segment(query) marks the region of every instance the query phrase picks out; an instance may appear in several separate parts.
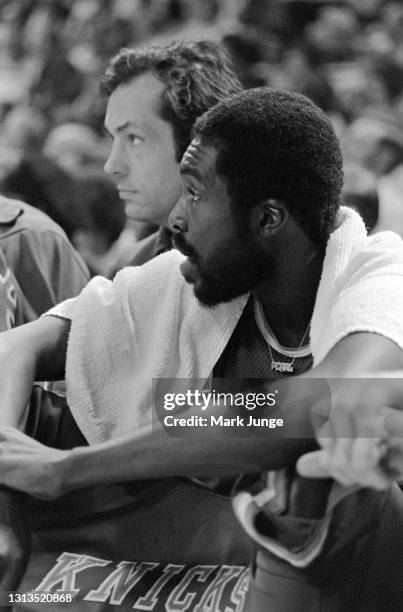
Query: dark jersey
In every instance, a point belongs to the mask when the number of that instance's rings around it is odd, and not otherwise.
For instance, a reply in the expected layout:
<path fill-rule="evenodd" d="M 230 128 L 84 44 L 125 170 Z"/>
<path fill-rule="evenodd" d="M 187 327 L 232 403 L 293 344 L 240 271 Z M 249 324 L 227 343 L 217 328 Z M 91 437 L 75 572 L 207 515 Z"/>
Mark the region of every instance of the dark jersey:
<path fill-rule="evenodd" d="M 231 378 L 235 379 L 252 378 L 260 378 L 270 380 L 275 380 L 291 374 L 286 371 L 280 372 L 271 369 L 272 361 L 282 362 L 292 364 L 293 375 L 301 374 L 312 368 L 312 356 L 309 349 L 285 350 L 288 354 L 281 352 L 281 348 L 274 338 L 270 338 L 273 343 L 269 348 L 268 341 L 263 335 L 256 322 L 254 300 L 250 298 L 226 347 L 214 368 L 213 378 Z M 272 335 L 267 327 L 268 338 Z"/>

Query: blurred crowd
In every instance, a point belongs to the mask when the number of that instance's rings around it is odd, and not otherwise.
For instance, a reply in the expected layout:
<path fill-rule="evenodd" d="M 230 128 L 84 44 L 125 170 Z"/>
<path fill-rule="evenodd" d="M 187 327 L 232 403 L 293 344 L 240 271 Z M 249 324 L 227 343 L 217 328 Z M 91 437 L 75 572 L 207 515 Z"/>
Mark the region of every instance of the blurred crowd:
<path fill-rule="evenodd" d="M 0 0 L 0 193 L 23 200 L 44 211 L 60 224 L 87 262 L 92 272 L 109 276 L 118 268 L 135 241 L 152 229 L 127 221 L 114 185 L 104 176 L 102 170 L 109 144 L 103 130 L 104 101 L 99 91 L 99 81 L 110 58 L 122 47 L 164 43 L 177 39 L 220 39 L 230 52 L 245 88 L 266 85 L 305 93 L 329 114 L 341 139 L 345 160 L 345 202 L 360 211 L 370 231 L 392 229 L 403 235 L 403 0 L 25 0 Z"/>

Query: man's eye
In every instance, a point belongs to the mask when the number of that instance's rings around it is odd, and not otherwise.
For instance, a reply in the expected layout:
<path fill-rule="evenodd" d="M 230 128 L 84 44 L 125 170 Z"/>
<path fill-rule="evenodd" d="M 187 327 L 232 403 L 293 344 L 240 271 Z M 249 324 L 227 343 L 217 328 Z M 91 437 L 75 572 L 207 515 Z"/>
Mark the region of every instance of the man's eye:
<path fill-rule="evenodd" d="M 129 134 L 128 138 L 131 145 L 131 146 L 135 147 L 141 145 L 143 141 L 144 140 L 140 137 L 136 135 Z"/>
<path fill-rule="evenodd" d="M 195 190 L 191 188 L 188 188 L 188 192 L 190 195 L 191 200 L 194 205 L 200 198 L 200 193 Z"/>

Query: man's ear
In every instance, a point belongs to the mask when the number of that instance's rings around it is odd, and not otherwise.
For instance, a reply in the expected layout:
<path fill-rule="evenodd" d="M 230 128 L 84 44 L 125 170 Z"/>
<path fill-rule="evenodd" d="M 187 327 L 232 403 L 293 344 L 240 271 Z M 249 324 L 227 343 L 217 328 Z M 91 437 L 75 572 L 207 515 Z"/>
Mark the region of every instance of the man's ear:
<path fill-rule="evenodd" d="M 264 238 L 272 236 L 280 231 L 284 227 L 288 220 L 289 214 L 286 206 L 283 201 L 276 199 L 268 199 L 259 203 L 256 208 L 256 213 L 257 229 L 260 235 Z"/>

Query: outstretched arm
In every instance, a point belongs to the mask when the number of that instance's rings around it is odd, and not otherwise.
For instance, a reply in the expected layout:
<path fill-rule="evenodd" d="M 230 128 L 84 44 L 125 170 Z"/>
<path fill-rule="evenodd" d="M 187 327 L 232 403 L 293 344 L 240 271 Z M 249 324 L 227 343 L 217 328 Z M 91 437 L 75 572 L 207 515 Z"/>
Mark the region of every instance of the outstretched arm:
<path fill-rule="evenodd" d="M 200 441 L 173 438 L 164 431 L 160 423 L 136 433 L 84 449 L 75 449 L 66 463 L 65 480 L 68 488 L 78 488 L 96 482 L 113 482 L 119 473 L 121 480 L 180 475 L 216 476 L 277 469 L 291 464 L 314 443 L 311 437 L 319 430 L 312 418 L 312 405 L 324 408 L 319 424 L 331 417 L 330 443 L 334 446 L 335 459 L 341 462 L 347 473 L 353 456 L 362 462 L 370 454 L 380 435 L 380 427 L 385 425 L 385 405 L 389 406 L 387 413 L 388 436 L 403 435 L 403 402 L 398 400 L 403 394 L 403 381 L 391 384 L 381 379 L 369 381 L 357 378 L 365 373 L 369 378 L 374 372 L 387 368 L 403 369 L 403 351 L 391 341 L 377 334 L 360 333 L 348 336 L 337 344 L 322 364 L 299 379 L 289 379 L 273 386 L 281 389 L 282 384 L 288 387 L 286 399 L 281 406 L 281 415 L 286 426 L 283 430 L 268 431 L 264 438 L 230 439 L 226 436 Z M 366 482 L 370 486 L 387 487 L 395 473 L 389 469 L 373 469 Z M 309 384 L 308 378 L 325 380 L 326 384 Z M 403 466 L 403 456 L 395 452 L 393 458 Z M 370 471 L 367 462 L 362 469 Z"/>
<path fill-rule="evenodd" d="M 100 444 L 66 451 L 50 449 L 11 429 L 3 431 L 0 449 L 0 482 L 38 497 L 51 498 L 72 490 L 92 485 L 118 481 L 186 475 L 211 476 L 231 475 L 238 473 L 277 469 L 293 462 L 302 454 L 312 449 L 314 445 L 310 416 L 311 401 L 291 401 L 280 408 L 286 426 L 281 436 L 277 430 L 263 439 L 253 437 L 232 439 L 225 435 L 200 440 L 171 437 L 159 423 Z M 344 368 L 353 374 L 358 376 L 360 369 L 357 359 L 361 360 L 362 371 L 370 372 L 381 369 L 381 365 L 386 363 L 388 367 L 403 368 L 402 351 L 390 341 L 376 334 L 357 334 L 354 341 L 354 336 L 350 336 L 338 343 L 333 353 L 317 371 L 319 377 L 342 377 Z M 353 394 L 343 395 L 343 387 L 340 387 L 340 396 L 332 397 L 333 404 L 343 407 L 343 411 L 336 411 L 335 415 L 341 431 L 352 431 L 362 415 L 362 406 Z M 379 425 L 376 416 L 382 404 L 376 394 L 369 394 L 366 406 L 367 425 L 371 428 Z M 403 417 L 403 413 L 397 412 L 399 425 Z M 191 415 L 189 408 L 182 416 Z"/>

